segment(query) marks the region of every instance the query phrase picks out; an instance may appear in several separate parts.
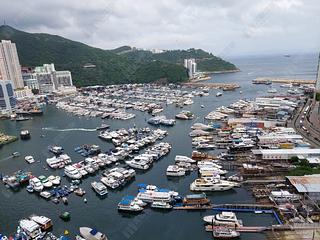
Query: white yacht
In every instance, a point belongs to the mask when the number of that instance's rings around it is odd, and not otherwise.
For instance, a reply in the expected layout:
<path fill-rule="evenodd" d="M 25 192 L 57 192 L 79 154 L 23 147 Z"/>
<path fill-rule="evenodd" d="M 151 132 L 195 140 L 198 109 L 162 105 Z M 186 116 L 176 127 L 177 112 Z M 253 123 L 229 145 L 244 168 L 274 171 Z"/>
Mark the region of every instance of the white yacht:
<path fill-rule="evenodd" d="M 48 177 L 48 180 L 52 182 L 53 185 L 60 185 L 61 180 L 60 176 L 54 176 L 52 175 Z"/>
<path fill-rule="evenodd" d="M 242 221 L 239 219 L 237 219 L 236 214 L 232 212 L 222 212 L 220 213 L 215 215 L 211 215 L 203 217 L 203 220 L 207 223 L 209 223 L 217 226 L 223 226 L 238 227 L 243 226 Z"/>
<path fill-rule="evenodd" d="M 131 167 L 137 169 L 145 170 L 149 169 L 150 166 L 149 165 L 147 161 L 143 160 L 134 159 L 132 160 L 125 161 L 126 164 Z"/>
<path fill-rule="evenodd" d="M 199 161 L 198 160 L 197 165 L 199 168 L 211 167 L 221 169 L 222 167 L 223 166 L 219 165 L 216 163 L 212 161 Z"/>
<path fill-rule="evenodd" d="M 115 189 L 119 187 L 120 185 L 119 181 L 112 177 L 103 177 L 99 180 L 108 187 L 113 188 L 111 189 Z"/>
<path fill-rule="evenodd" d="M 87 240 L 107 240 L 107 239 L 106 235 L 100 232 L 96 229 L 94 229 L 86 227 L 80 227 L 79 230 L 80 233 L 83 238 Z"/>
<path fill-rule="evenodd" d="M 34 177 L 35 178 L 31 178 L 29 181 L 29 183 L 35 191 L 40 192 L 42 191 L 44 187 L 40 180 L 38 178 Z"/>
<path fill-rule="evenodd" d="M 35 161 L 33 157 L 34 156 L 26 156 L 25 158 L 26 162 L 28 162 L 30 164 L 34 163 Z"/>
<path fill-rule="evenodd" d="M 180 155 L 176 155 L 175 160 L 177 162 L 182 162 L 195 163 L 196 161 L 188 157 Z"/>
<path fill-rule="evenodd" d="M 91 183 L 92 188 L 96 191 L 95 192 L 101 196 L 103 196 L 107 194 L 108 193 L 107 188 L 103 183 L 94 181 L 94 182 Z"/>
<path fill-rule="evenodd" d="M 151 208 L 157 208 L 166 209 L 170 209 L 172 208 L 172 204 L 171 206 L 168 202 L 157 201 L 154 201 L 153 203 L 152 201 Z"/>
<path fill-rule="evenodd" d="M 203 178 L 199 178 L 190 184 L 190 190 L 193 191 L 224 191 L 232 189 L 235 186 L 234 183 L 228 181 L 217 179 L 212 179 L 212 181 L 209 181 Z"/>
<path fill-rule="evenodd" d="M 121 211 L 138 212 L 139 212 L 143 211 L 143 207 L 139 206 L 138 204 L 134 203 L 129 200 L 121 200 L 123 201 L 119 202 L 118 206 L 118 210 Z"/>
<path fill-rule="evenodd" d="M 80 173 L 75 167 L 71 166 L 66 166 L 64 170 L 65 175 L 70 178 L 73 179 L 81 179 L 82 177 L 82 175 Z"/>
<path fill-rule="evenodd" d="M 166 192 L 148 191 L 141 191 L 143 192 L 139 192 L 137 196 L 138 199 L 148 203 L 151 203 L 155 201 L 167 202 L 171 202 L 172 198 L 170 193 Z"/>
<path fill-rule="evenodd" d="M 221 92 L 217 92 L 216 95 L 216 97 L 218 97 L 222 96 L 222 93 Z"/>
<path fill-rule="evenodd" d="M 184 176 L 186 172 L 185 171 L 184 169 L 176 165 L 169 165 L 166 171 L 166 175 L 169 176 Z"/>
<path fill-rule="evenodd" d="M 270 88 L 266 91 L 269 93 L 277 93 L 277 89 L 274 88 Z"/>
<path fill-rule="evenodd" d="M 42 233 L 40 225 L 38 224 L 34 221 L 26 219 L 22 219 L 21 221 L 20 219 L 19 225 L 22 231 L 25 232 L 27 238 L 25 239 L 41 239 L 42 237 L 41 238 Z"/>

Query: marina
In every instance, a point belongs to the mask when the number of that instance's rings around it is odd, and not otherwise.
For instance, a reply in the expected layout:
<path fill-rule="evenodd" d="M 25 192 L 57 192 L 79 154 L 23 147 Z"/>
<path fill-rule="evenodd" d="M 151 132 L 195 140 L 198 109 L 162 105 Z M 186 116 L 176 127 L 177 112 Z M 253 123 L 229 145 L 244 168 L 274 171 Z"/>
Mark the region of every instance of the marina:
<path fill-rule="evenodd" d="M 290 157 L 282 155 L 281 151 L 303 146 L 307 149 L 309 145 L 294 129 L 285 126 L 285 120 L 289 118 L 298 103 L 297 98 L 272 98 L 265 96 L 268 88 L 258 84 L 253 92 L 251 83 L 244 77 L 238 79 L 243 92 L 240 96 L 239 90 L 225 92 L 217 98 L 218 89 L 186 89 L 168 91 L 168 97 L 162 99 L 161 94 L 169 89 L 158 90 L 159 87 L 148 86 L 149 90 L 144 99 L 138 97 L 142 87 L 132 88 L 128 98 L 146 102 L 129 107 L 133 102 L 112 102 L 113 97 L 122 99 L 123 93 L 118 93 L 119 88 L 111 87 L 95 100 L 109 102 L 101 109 L 97 108 L 86 114 L 89 110 L 81 105 L 68 111 L 69 101 L 64 106 L 46 105 L 42 116 L 34 116 L 32 120 L 19 122 L 7 120 L 1 123 L 3 132 L 18 136 L 22 130 L 28 129 L 32 134 L 31 140 L 15 142 L 2 148 L 1 171 L 9 188 L 1 183 L 0 189 L 3 196 L 3 208 L 12 209 L 14 200 L 15 213 L 10 219 L 10 226 L 5 218 L 0 218 L 0 225 L 7 227 L 0 230 L 7 235 L 14 234 L 18 221 L 34 213 L 48 216 L 54 224 L 53 234 L 60 235 L 67 229 L 73 237 L 79 233 L 79 226 L 91 226 L 104 231 L 110 239 L 124 239 L 132 230 L 130 226 L 134 223 L 136 227 L 131 239 L 140 239 L 150 233 L 153 225 L 160 224 L 165 227 L 165 231 L 155 230 L 154 239 L 169 238 L 175 232 L 181 219 L 185 219 L 185 228 L 177 235 L 184 238 L 191 236 L 198 239 L 211 239 L 213 229 L 220 235 L 226 234 L 226 229 L 204 228 L 202 217 L 224 212 L 235 213 L 238 219 L 243 220 L 243 226 L 237 229 L 243 239 L 266 239 L 266 235 L 260 232 L 289 228 L 287 222 L 290 211 L 276 198 L 276 204 L 269 200 L 269 195 L 283 189 L 293 193 L 285 179 L 260 179 L 264 177 L 275 177 L 288 170 Z M 173 119 L 183 111 L 190 111 L 194 116 L 186 122 L 176 118 L 176 124 L 170 128 L 164 125 L 154 126 L 146 122 L 152 117 L 164 115 L 168 119 Z M 122 115 L 125 121 L 104 115 L 108 112 L 107 107 L 124 108 L 127 114 L 134 114 L 135 118 L 126 118 L 134 115 Z M 92 131 L 51 131 L 46 128 L 63 129 L 95 129 L 104 124 L 110 127 Z M 35 176 L 23 185 L 18 179 L 22 174 Z M 71 216 L 69 221 L 65 222 L 58 216 L 65 212 L 69 212 Z M 192 182 L 200 186 L 196 193 L 190 190 Z M 21 155 L 14 158 L 5 158 L 18 150 Z M 211 111 L 216 112 L 211 119 L 204 119 Z M 85 97 L 80 97 L 77 104 L 87 101 Z M 25 170 L 20 175 L 16 173 L 19 168 Z M 307 150 L 298 154 L 313 154 Z M 155 98 L 150 102 L 146 99 L 151 96 Z M 34 160 L 28 157 L 32 165 L 24 157 L 31 156 Z M 105 93 L 114 96 L 104 98 Z M 32 208 L 36 202 L 38 209 Z M 141 106 L 148 106 L 142 111 Z M 89 213 L 83 217 L 84 211 Z M 273 211 L 278 215 L 279 222 Z M 206 93 L 210 95 L 200 97 Z M 282 165 L 278 161 L 283 160 Z"/>

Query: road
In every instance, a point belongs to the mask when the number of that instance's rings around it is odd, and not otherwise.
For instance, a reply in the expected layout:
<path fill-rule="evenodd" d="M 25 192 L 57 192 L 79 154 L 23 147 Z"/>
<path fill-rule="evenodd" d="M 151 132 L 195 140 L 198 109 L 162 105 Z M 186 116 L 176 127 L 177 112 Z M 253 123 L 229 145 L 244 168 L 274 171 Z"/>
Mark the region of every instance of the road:
<path fill-rule="evenodd" d="M 313 147 L 320 147 L 320 122 L 318 112 L 318 103 L 315 103 L 313 99 L 308 99 L 306 103 L 298 109 L 292 121 L 292 127 L 294 127 L 297 132 L 298 133 L 304 137 Z"/>

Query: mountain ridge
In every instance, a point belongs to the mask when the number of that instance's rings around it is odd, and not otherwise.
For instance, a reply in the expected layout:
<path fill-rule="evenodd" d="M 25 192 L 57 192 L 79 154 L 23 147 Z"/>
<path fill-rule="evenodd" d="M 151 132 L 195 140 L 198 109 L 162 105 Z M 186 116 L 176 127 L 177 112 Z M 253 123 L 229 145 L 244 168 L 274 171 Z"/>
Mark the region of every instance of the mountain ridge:
<path fill-rule="evenodd" d="M 170 50 L 160 53 L 155 54 L 150 51 L 133 48 L 129 46 L 122 46 L 116 49 L 106 50 L 90 46 L 80 42 L 67 39 L 58 35 L 53 35 L 45 33 L 30 33 L 22 31 L 3 24 L 0 28 L 0 40 L 5 39 L 10 40 L 16 44 L 21 65 L 33 67 L 47 63 L 54 63 L 58 70 L 70 70 L 73 76 L 74 84 L 78 86 L 118 84 L 140 82 L 153 82 L 161 80 L 161 82 L 176 83 L 188 80 L 187 70 L 182 65 L 182 59 L 188 56 L 195 58 L 199 55 L 197 51 L 201 52 L 199 69 L 202 70 L 200 61 L 206 61 L 202 56 L 210 56 L 214 58 L 220 59 L 211 54 L 200 49 L 196 50 L 182 50 Z M 234 65 L 221 59 L 221 62 L 216 70 L 224 70 L 237 69 Z M 84 68 L 88 64 L 94 64 L 95 68 Z"/>

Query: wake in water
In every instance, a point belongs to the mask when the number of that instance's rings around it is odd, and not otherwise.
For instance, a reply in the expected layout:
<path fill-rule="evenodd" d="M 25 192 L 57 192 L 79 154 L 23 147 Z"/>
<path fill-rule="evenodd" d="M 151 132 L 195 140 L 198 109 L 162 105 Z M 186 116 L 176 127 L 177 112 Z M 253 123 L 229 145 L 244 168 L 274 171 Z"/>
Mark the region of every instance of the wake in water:
<path fill-rule="evenodd" d="M 74 128 L 64 129 L 60 129 L 49 127 L 44 127 L 46 128 L 42 128 L 42 130 L 51 131 L 65 132 L 72 131 L 80 131 L 91 132 L 96 131 L 96 129 L 92 129 L 80 128 Z"/>

